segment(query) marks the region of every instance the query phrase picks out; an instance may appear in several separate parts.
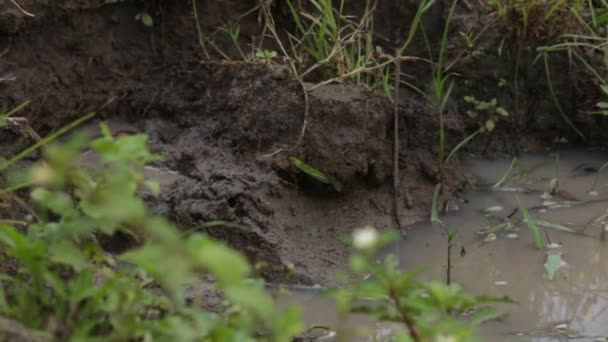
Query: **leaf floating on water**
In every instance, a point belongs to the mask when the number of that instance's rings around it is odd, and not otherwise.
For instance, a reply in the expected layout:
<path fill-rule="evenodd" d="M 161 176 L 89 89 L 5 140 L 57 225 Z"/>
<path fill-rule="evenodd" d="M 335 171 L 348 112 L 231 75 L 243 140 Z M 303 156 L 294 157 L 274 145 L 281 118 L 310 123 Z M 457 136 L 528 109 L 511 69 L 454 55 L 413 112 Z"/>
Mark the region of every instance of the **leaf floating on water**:
<path fill-rule="evenodd" d="M 547 258 L 547 260 L 544 266 L 547 272 L 549 279 L 552 280 L 554 279 L 556 273 L 560 267 L 560 266 L 562 262 L 561 255 L 559 254 L 549 254 Z"/>
<path fill-rule="evenodd" d="M 337 192 L 342 192 L 342 185 L 336 178 L 329 174 L 323 172 L 307 164 L 301 160 L 294 157 L 289 157 L 290 161 L 300 170 L 308 175 L 321 182 L 325 184 L 331 184 Z"/>

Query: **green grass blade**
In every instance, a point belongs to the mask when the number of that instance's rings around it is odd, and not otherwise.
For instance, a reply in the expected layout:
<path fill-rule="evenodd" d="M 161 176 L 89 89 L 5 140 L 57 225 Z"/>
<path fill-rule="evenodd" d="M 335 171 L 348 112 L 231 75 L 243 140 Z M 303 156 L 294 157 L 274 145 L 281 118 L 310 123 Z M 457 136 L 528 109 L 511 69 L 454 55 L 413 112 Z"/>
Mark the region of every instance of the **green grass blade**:
<path fill-rule="evenodd" d="M 18 106 L 13 109 L 9 112 L 7 114 L 3 115 L 3 118 L 5 118 L 9 117 L 14 114 L 18 112 L 30 104 L 30 102 L 29 100 L 22 103 Z"/>
<path fill-rule="evenodd" d="M 545 244 L 541 233 L 539 228 L 529 213 L 527 209 L 522 203 L 518 196 L 516 198 L 518 207 L 521 211 L 524 217 L 524 220 L 530 229 L 533 235 L 536 245 L 540 251 L 542 250 Z"/>
<path fill-rule="evenodd" d="M 93 118 L 97 113 L 93 112 L 86 115 L 63 127 L 57 131 L 42 139 L 38 142 L 25 149 L 9 160 L 0 166 L 0 172 L 5 170 L 26 156 L 43 146 L 54 140 L 60 136 L 68 132 L 79 125 Z"/>
<path fill-rule="evenodd" d="M 463 147 L 469 142 L 476 136 L 481 133 L 481 129 L 479 129 L 464 139 L 452 149 L 445 161 L 446 165 L 450 159 Z"/>
<path fill-rule="evenodd" d="M 535 223 L 539 226 L 540 226 L 552 229 L 559 231 L 571 233 L 577 232 L 573 229 L 566 226 L 546 221 L 538 220 Z"/>
<path fill-rule="evenodd" d="M 492 186 L 493 189 L 500 187 L 508 178 L 512 170 L 518 159 L 516 156 L 512 161 L 510 165 L 507 170 L 503 176 L 497 183 Z"/>
<path fill-rule="evenodd" d="M 333 186 L 336 191 L 341 192 L 342 190 L 342 185 L 336 178 L 309 165 L 299 159 L 294 157 L 289 158 L 293 165 L 303 172 L 315 179 L 325 184 L 329 184 Z"/>
<path fill-rule="evenodd" d="M 442 226 L 442 227 L 446 227 L 445 226 L 439 217 L 438 206 L 439 195 L 442 185 L 438 183 L 435 187 L 432 202 L 431 215 L 430 220 L 432 224 L 436 223 Z"/>

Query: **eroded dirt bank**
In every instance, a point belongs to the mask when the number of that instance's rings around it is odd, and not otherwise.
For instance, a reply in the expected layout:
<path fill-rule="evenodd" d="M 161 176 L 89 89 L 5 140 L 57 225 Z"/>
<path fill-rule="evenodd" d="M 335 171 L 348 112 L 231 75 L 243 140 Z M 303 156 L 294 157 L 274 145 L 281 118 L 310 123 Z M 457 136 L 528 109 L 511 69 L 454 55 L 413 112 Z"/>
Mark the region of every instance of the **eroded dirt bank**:
<path fill-rule="evenodd" d="M 391 104 L 384 96 L 344 84 L 321 87 L 310 93 L 310 112 L 304 136 L 304 98 L 300 84 L 283 68 L 237 63 L 202 63 L 191 7 L 184 3 L 156 1 L 144 4 L 133 2 L 105 6 L 104 1 L 59 1 L 55 3 L 22 1 L 21 5 L 37 15 L 31 19 L 7 5 L 0 10 L 0 87 L 3 105 L 11 107 L 30 99 L 32 104 L 22 114 L 40 134 L 48 133 L 88 111 L 98 111 L 98 117 L 125 129 L 149 134 L 152 149 L 168 158 L 165 165 L 181 175 L 150 202 L 155 211 L 165 214 L 184 228 L 196 227 L 211 221 L 223 221 L 242 226 L 204 228 L 207 232 L 245 253 L 260 266 L 261 273 L 270 280 L 309 285 L 316 283 L 329 284 L 336 266 L 344 262 L 348 252 L 340 239 L 354 228 L 369 224 L 379 227 L 394 226 L 392 209 Z M 438 120 L 421 97 L 408 95 L 401 103 L 400 159 L 402 200 L 399 204 L 401 221 L 407 225 L 427 217 L 434 185 L 438 180 L 436 156 Z M 297 157 L 318 169 L 333 175 L 345 186 L 342 193 L 309 179 L 290 164 L 289 157 Z M 474 148 L 484 150 L 488 146 L 532 146 L 513 134 L 520 134 L 521 120 L 514 120 L 490 142 L 483 138 Z M 449 146 L 453 146 L 464 137 L 471 125 L 459 111 L 457 100 L 446 119 Z M 201 18 L 210 26 L 218 15 L 233 16 L 248 10 L 247 3 L 229 5 L 210 2 Z M 464 182 L 464 170 L 455 158 L 450 164 L 444 200 L 448 200 Z M 25 145 L 15 143 L 18 136 L 6 131 L 2 133 L 3 154 L 10 155 Z M 134 19 L 143 6 L 154 16 L 155 26 L 149 29 Z M 243 30 L 252 34 L 259 29 L 253 20 L 244 23 Z M 560 125 L 555 125 L 555 133 L 568 132 Z M 406 5 L 397 14 L 411 15 Z M 421 73 L 425 69 L 414 66 L 411 74 Z M 386 23 L 394 26 L 398 19 L 394 17 Z M 443 10 L 432 15 L 442 18 Z"/>

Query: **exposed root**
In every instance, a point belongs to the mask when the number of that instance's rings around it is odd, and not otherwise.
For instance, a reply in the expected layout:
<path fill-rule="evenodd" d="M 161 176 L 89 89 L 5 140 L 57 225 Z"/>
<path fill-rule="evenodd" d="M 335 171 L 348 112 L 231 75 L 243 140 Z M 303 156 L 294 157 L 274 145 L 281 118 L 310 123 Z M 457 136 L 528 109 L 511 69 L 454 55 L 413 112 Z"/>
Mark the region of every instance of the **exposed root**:
<path fill-rule="evenodd" d="M 14 0 L 8 0 L 12 3 L 25 15 L 31 17 L 35 17 L 35 15 L 27 11 L 21 7 L 19 3 L 18 3 Z"/>

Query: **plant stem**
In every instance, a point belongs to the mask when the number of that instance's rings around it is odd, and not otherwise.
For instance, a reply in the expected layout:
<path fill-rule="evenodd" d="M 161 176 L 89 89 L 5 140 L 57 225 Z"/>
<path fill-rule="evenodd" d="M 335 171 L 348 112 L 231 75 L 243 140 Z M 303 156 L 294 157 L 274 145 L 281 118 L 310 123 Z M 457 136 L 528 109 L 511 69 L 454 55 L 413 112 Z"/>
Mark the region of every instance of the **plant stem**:
<path fill-rule="evenodd" d="M 421 337 L 417 329 L 413 320 L 409 315 L 406 308 L 402 307 L 399 302 L 399 299 L 395 290 L 395 287 L 391 284 L 389 287 L 389 296 L 396 308 L 399 312 L 401 316 L 402 323 L 405 325 L 409 332 L 411 338 L 416 342 L 421 341 Z"/>
<path fill-rule="evenodd" d="M 401 53 L 400 49 L 396 49 L 395 64 L 395 70 L 394 93 L 393 99 L 394 105 L 394 132 L 393 161 L 393 207 L 394 215 L 397 227 L 402 234 L 406 237 L 406 233 L 401 225 L 399 205 L 400 199 L 399 155 L 399 100 L 400 80 L 401 66 L 400 53 Z"/>

